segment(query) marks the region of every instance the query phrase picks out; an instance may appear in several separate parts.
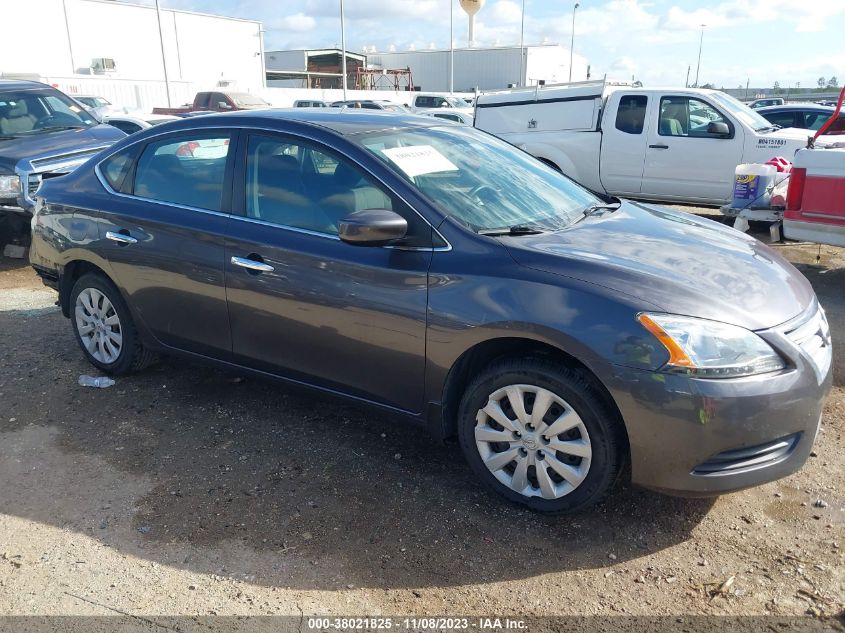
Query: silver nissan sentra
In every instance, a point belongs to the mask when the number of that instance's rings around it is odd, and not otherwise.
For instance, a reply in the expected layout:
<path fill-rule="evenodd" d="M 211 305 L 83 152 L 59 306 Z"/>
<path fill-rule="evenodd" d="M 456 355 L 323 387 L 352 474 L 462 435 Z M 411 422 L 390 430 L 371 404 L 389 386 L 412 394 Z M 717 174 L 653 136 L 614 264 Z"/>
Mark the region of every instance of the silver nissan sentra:
<path fill-rule="evenodd" d="M 831 379 L 831 343 L 826 317 L 806 279 L 772 249 L 732 229 L 679 212 L 596 196 L 521 151 L 473 128 L 408 115 L 300 109 L 205 116 L 167 124 L 131 136 L 68 176 L 47 180 L 39 190 L 30 258 L 37 273 L 59 293 L 60 304 L 87 359 L 103 372 L 120 375 L 140 370 L 159 354 L 177 354 L 367 403 L 422 425 L 441 438 L 457 436 L 470 467 L 486 486 L 509 499 L 542 512 L 574 512 L 602 499 L 630 461 L 633 483 L 674 494 L 711 495 L 767 482 L 798 470 L 811 451 Z"/>

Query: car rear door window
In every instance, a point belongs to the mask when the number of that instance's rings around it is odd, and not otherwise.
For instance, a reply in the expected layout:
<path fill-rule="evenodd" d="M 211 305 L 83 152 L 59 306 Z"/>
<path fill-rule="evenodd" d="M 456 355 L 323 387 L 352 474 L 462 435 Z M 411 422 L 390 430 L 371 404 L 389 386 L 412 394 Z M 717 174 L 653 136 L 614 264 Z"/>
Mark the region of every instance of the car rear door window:
<path fill-rule="evenodd" d="M 111 189 L 117 192 L 124 192 L 127 188 L 127 177 L 131 170 L 134 157 L 136 154 L 136 147 L 132 146 L 121 151 L 105 159 L 99 166 L 100 173 Z"/>
<path fill-rule="evenodd" d="M 169 138 L 148 144 L 139 158 L 134 181 L 133 194 L 139 197 L 206 210 L 220 211 L 223 197 L 223 184 L 231 137 L 227 134 L 209 135 L 187 135 Z"/>
<path fill-rule="evenodd" d="M 629 134 L 641 134 L 644 129 L 647 106 L 647 96 L 643 95 L 624 95 L 620 100 L 615 125 L 616 129 Z"/>

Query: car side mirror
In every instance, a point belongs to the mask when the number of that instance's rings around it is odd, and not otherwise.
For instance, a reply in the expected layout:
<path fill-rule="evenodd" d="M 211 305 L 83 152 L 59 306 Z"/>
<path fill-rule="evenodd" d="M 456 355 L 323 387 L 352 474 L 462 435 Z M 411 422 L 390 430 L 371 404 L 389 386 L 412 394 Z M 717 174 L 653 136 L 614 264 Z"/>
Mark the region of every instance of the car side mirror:
<path fill-rule="evenodd" d="M 719 137 L 726 138 L 730 136 L 730 129 L 727 123 L 719 121 L 721 122 L 711 122 L 708 124 L 707 131 L 708 135 Z"/>
<path fill-rule="evenodd" d="M 229 103 L 222 101 L 218 103 L 218 107 L 223 110 L 228 110 L 232 108 L 232 107 Z"/>
<path fill-rule="evenodd" d="M 348 244 L 363 246 L 381 246 L 405 237 L 408 229 L 407 221 L 393 211 L 385 209 L 368 209 L 354 212 L 341 220 L 339 224 L 339 238 Z"/>

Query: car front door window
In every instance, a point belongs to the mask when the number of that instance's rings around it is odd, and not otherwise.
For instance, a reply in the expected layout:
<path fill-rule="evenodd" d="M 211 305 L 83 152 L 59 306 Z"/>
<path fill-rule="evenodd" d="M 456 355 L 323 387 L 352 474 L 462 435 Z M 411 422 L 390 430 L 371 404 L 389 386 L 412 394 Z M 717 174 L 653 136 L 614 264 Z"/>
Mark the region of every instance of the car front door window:
<path fill-rule="evenodd" d="M 272 136 L 251 135 L 247 144 L 245 196 L 245 217 L 284 227 L 305 230 L 331 236 L 337 236 L 340 221 L 352 213 L 369 209 L 382 209 L 395 210 L 405 216 L 409 223 L 408 244 L 430 243 L 430 227 L 417 215 L 403 210 L 398 202 L 351 162 L 308 142 L 294 141 Z"/>
<path fill-rule="evenodd" d="M 709 104 L 698 99 L 685 97 L 664 97 L 660 103 L 659 135 L 664 136 L 691 137 L 711 137 L 708 128 L 711 123 L 726 123 L 730 128 L 730 124 L 719 111 Z"/>

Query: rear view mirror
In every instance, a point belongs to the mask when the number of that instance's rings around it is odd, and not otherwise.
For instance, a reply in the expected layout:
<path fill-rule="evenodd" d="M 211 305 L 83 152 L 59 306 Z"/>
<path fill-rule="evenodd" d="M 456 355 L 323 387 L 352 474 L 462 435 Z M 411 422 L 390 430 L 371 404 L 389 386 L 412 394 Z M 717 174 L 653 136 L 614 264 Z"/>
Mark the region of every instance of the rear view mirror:
<path fill-rule="evenodd" d="M 709 122 L 707 129 L 707 133 L 712 136 L 723 137 L 730 137 L 730 129 L 727 123 L 719 121 L 720 122 Z"/>
<path fill-rule="evenodd" d="M 385 209 L 369 209 L 354 212 L 340 221 L 339 226 L 339 236 L 341 240 L 350 244 L 364 246 L 382 246 L 405 236 L 408 229 L 407 221 L 393 211 Z"/>
<path fill-rule="evenodd" d="M 218 107 L 222 110 L 228 110 L 232 108 L 232 106 L 226 102 L 222 101 L 218 103 Z"/>

